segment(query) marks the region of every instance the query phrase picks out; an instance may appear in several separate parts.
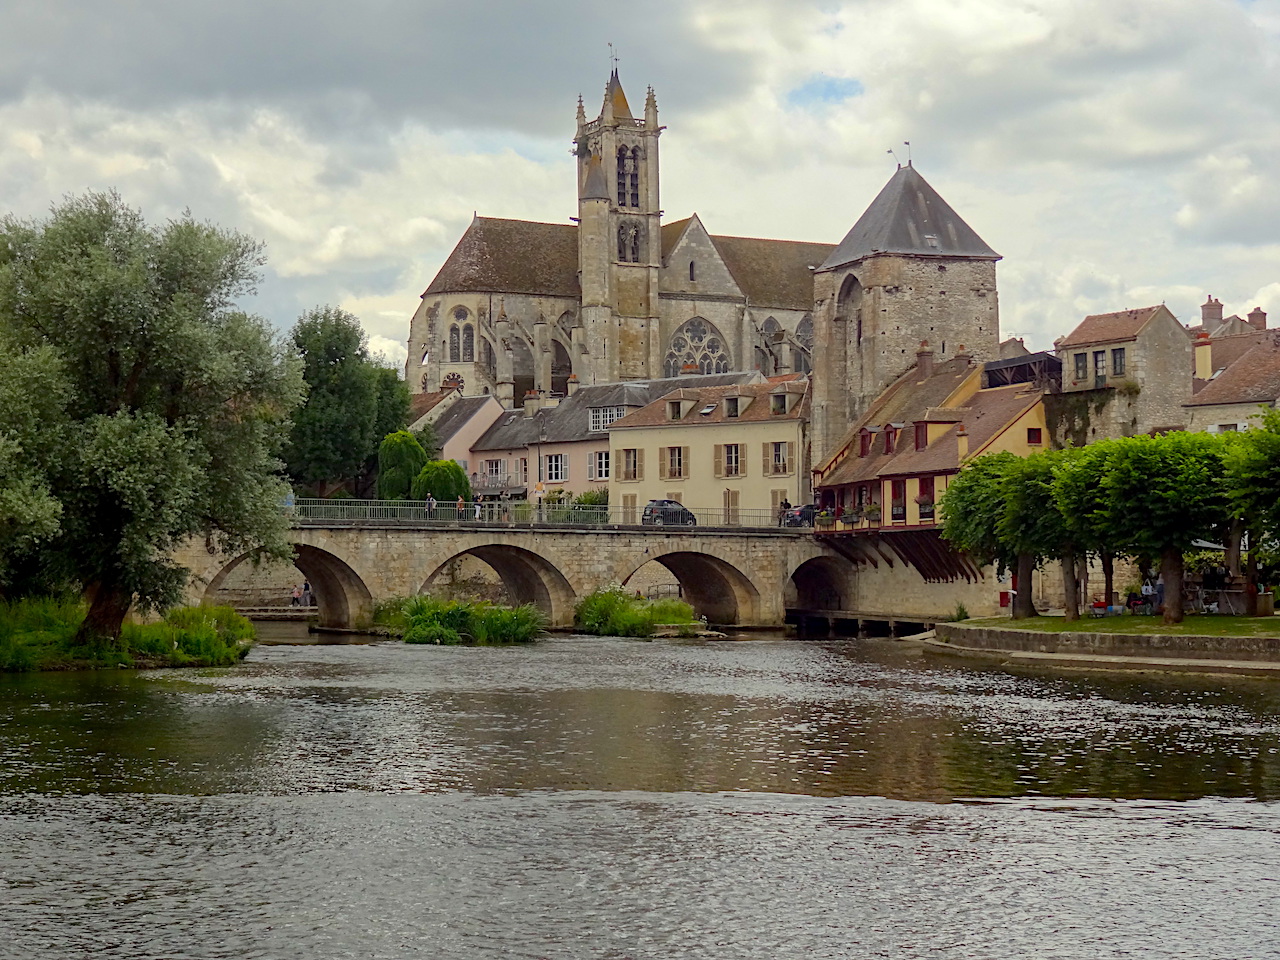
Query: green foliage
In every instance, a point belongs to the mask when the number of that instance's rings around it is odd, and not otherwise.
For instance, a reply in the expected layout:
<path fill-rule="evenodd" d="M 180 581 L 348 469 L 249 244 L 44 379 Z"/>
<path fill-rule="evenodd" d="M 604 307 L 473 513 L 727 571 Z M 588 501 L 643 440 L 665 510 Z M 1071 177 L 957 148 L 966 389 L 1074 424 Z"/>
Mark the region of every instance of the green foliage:
<path fill-rule="evenodd" d="M 1230 490 L 1230 503 L 1234 515 L 1245 518 L 1251 528 L 1272 541 L 1280 539 L 1280 411 L 1272 409 L 1265 412 L 1258 420 L 1256 427 L 1236 435 L 1226 435 L 1233 438 L 1223 453 Z"/>
<path fill-rule="evenodd" d="M 966 607 L 963 603 L 957 603 L 956 608 L 951 619 L 954 622 L 958 622 L 968 620 L 970 615 Z"/>
<path fill-rule="evenodd" d="M 510 607 L 481 602 L 444 601 L 425 595 L 401 598 L 377 605 L 374 622 L 402 631 L 405 642 L 417 644 L 451 644 L 468 643 L 480 645 L 526 643 L 535 640 L 545 632 L 546 618 L 535 606 L 528 604 L 516 607 Z"/>
<path fill-rule="evenodd" d="M 585 491 L 574 498 L 573 503 L 584 506 L 609 506 L 609 491 L 607 487 L 602 487 Z"/>
<path fill-rule="evenodd" d="M 941 499 L 943 518 L 942 536 L 958 548 L 968 553 L 981 563 L 996 563 L 1002 568 L 1012 567 L 1017 552 L 1000 536 L 1000 524 L 1005 508 L 1005 483 L 1011 472 L 1018 469 L 1020 461 L 1014 454 L 1006 452 L 981 456 L 973 460 L 950 482 Z"/>
<path fill-rule="evenodd" d="M 406 431 L 397 431 L 386 436 L 379 447 L 378 458 L 378 498 L 402 500 L 411 496 L 413 482 L 428 461 L 425 452 L 414 435 Z"/>
<path fill-rule="evenodd" d="M 632 596 L 620 587 L 612 587 L 608 589 L 596 591 L 582 598 L 575 607 L 575 625 L 584 632 L 597 635 L 632 637 L 650 637 L 658 625 L 692 624 L 696 622 L 691 605 L 679 600 L 667 599 L 651 601 Z"/>
<path fill-rule="evenodd" d="M 1034 454 L 1007 464 L 1000 489 L 1005 505 L 997 523 L 997 536 L 1012 554 L 1031 556 L 1035 562 L 1061 557 L 1073 542 L 1072 533 L 1055 499 L 1053 487 L 1056 469 L 1064 458 L 1065 451 Z"/>
<path fill-rule="evenodd" d="M 429 495 L 434 497 L 438 502 L 446 504 L 455 502 L 460 496 L 464 502 L 472 501 L 472 492 L 469 480 L 459 464 L 452 460 L 437 460 L 426 463 L 414 479 L 411 490 L 412 500 L 426 500 Z"/>
<path fill-rule="evenodd" d="M 75 636 L 86 614 L 86 604 L 72 596 L 49 597 L 45 596 L 0 604 L 0 672 L 130 666 L 224 666 L 234 664 L 248 653 L 254 633 L 251 623 L 228 607 L 187 607 L 170 610 L 160 622 L 141 624 L 125 624 L 118 640 L 97 638 L 88 643 L 78 643 Z"/>
<path fill-rule="evenodd" d="M 116 637 L 131 601 L 152 610 L 176 603 L 187 574 L 168 559 L 174 546 L 196 536 L 232 553 L 263 547 L 272 556 L 289 556 L 286 520 L 278 506 L 289 490 L 280 477 L 277 456 L 287 436 L 288 418 L 303 396 L 300 365 L 264 320 L 233 309 L 237 298 L 252 293 L 264 260 L 257 242 L 185 216 L 153 228 L 114 194 L 90 194 L 63 202 L 45 222 L 0 221 L 0 327 L 17 347 L 38 360 L 54 407 L 39 425 L 40 441 L 53 454 L 35 486 L 17 487 L 28 501 L 46 491 L 61 507 L 56 534 L 23 548 L 23 569 L 40 570 L 40 582 L 23 588 L 80 583 L 94 600 L 79 635 L 87 644 L 93 636 Z"/>
<path fill-rule="evenodd" d="M 357 318 L 346 311 L 328 306 L 313 309 L 299 318 L 289 336 L 303 361 L 303 375 L 308 388 L 306 402 L 295 416 L 287 454 L 288 472 L 297 484 L 314 487 L 321 496 L 333 485 L 353 480 L 376 452 L 382 438 L 405 427 L 409 408 L 408 389 L 393 370 L 379 366 L 367 351 L 367 338 Z"/>
<path fill-rule="evenodd" d="M 442 449 L 435 432 L 434 424 L 427 423 L 412 432 L 424 451 L 428 461 L 439 459 Z"/>

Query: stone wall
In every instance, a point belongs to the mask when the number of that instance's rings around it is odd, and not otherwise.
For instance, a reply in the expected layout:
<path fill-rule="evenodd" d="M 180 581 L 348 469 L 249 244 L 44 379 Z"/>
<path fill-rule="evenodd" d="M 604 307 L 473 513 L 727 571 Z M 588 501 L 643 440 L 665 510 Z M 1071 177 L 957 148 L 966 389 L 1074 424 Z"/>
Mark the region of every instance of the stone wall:
<path fill-rule="evenodd" d="M 1070 655 L 1094 655 L 1159 658 L 1280 661 L 1280 637 L 1235 637 L 1150 634 L 1121 634 L 1088 632 L 1088 620 L 1081 620 L 1081 632 L 1061 633 L 949 623 L 939 623 L 936 628 L 937 639 L 962 647 L 985 651 L 1027 652 Z M 1280 635 L 1280 620 L 1276 631 Z"/>

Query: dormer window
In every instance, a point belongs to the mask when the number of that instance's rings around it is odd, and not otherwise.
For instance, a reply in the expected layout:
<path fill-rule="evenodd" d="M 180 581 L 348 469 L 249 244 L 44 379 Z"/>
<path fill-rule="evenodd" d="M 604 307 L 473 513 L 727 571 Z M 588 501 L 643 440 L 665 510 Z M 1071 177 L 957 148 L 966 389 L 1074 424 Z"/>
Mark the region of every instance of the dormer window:
<path fill-rule="evenodd" d="M 928 432 L 926 423 L 916 423 L 914 428 L 915 430 L 915 449 L 920 450 L 925 449 L 928 444 Z"/>
<path fill-rule="evenodd" d="M 892 427 L 887 427 L 884 432 L 884 452 L 888 454 L 893 452 L 896 438 L 898 430 Z"/>
<path fill-rule="evenodd" d="M 699 411 L 701 415 L 706 416 L 714 412 L 716 408 L 716 403 L 710 403 L 706 405 Z"/>
<path fill-rule="evenodd" d="M 681 403 L 679 400 L 668 401 L 668 420 L 673 421 L 677 421 L 682 418 Z"/>
<path fill-rule="evenodd" d="M 787 410 L 785 394 L 773 394 L 770 399 L 771 401 L 771 414 L 776 415 L 786 414 Z"/>
<path fill-rule="evenodd" d="M 727 397 L 725 400 L 725 414 L 726 418 L 737 418 L 739 415 L 739 397 Z"/>
<path fill-rule="evenodd" d="M 859 457 L 865 457 L 869 455 L 872 441 L 872 434 L 865 430 L 860 433 Z"/>

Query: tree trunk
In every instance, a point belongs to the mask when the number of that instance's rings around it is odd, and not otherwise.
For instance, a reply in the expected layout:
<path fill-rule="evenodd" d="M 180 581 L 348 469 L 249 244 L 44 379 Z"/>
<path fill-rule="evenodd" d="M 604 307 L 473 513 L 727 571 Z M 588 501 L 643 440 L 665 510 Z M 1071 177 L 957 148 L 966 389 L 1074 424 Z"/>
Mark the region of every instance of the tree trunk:
<path fill-rule="evenodd" d="M 1182 550 L 1176 548 L 1168 548 L 1162 552 L 1161 572 L 1164 588 L 1164 607 L 1163 622 L 1167 624 L 1182 623 L 1184 615 L 1182 592 L 1184 565 Z"/>
<path fill-rule="evenodd" d="M 1244 519 L 1236 517 L 1232 521 L 1225 546 L 1224 563 L 1229 573 L 1233 578 L 1241 574 L 1240 566 L 1241 546 L 1245 531 Z"/>
<path fill-rule="evenodd" d="M 1019 619 L 1037 616 L 1032 596 L 1032 578 L 1036 559 L 1031 554 L 1019 554 L 1017 558 L 1015 576 L 1016 582 L 1012 602 L 1012 618 Z"/>
<path fill-rule="evenodd" d="M 114 643 L 119 640 L 124 619 L 132 604 L 132 593 L 117 586 L 99 582 L 90 585 L 84 594 L 90 605 L 88 612 L 74 638 L 73 643 L 81 646 L 106 639 Z"/>
<path fill-rule="evenodd" d="M 1258 577 L 1257 546 L 1259 539 L 1255 531 L 1250 531 L 1248 538 L 1249 544 L 1246 567 L 1245 602 L 1245 615 L 1252 617 L 1258 616 Z"/>
<path fill-rule="evenodd" d="M 1079 619 L 1080 614 L 1079 609 L 1078 583 L 1076 557 L 1074 551 L 1066 551 L 1060 559 L 1063 578 L 1065 618 L 1070 621 Z"/>
<path fill-rule="evenodd" d="M 1103 550 L 1100 554 L 1100 562 L 1102 567 L 1104 579 L 1104 598 L 1107 605 L 1112 607 L 1116 602 L 1114 587 L 1114 556 L 1109 550 Z"/>

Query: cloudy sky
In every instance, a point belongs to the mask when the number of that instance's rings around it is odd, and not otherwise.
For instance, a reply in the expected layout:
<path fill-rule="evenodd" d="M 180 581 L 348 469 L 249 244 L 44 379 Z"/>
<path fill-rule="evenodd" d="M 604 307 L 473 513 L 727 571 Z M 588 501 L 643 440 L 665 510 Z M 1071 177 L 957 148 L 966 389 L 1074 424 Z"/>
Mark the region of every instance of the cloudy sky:
<path fill-rule="evenodd" d="M 266 240 L 271 261 L 254 308 L 284 329 L 312 304 L 337 303 L 360 316 L 376 349 L 398 362 L 416 301 L 476 210 L 485 215 L 563 222 L 575 212 L 571 142 L 577 95 L 597 114 L 609 66 L 607 42 L 618 44 L 621 78 L 635 108 L 653 84 L 662 116 L 662 204 L 672 220 L 696 211 L 715 233 L 838 242 L 893 171 L 909 139 L 917 168 L 999 253 L 1002 331 L 1043 349 L 1088 313 L 1166 301 L 1181 319 L 1196 323 L 1206 292 L 1240 314 L 1259 304 L 1280 324 L 1280 0 L 693 0 L 611 3 L 582 0 L 344 0 L 130 0 L 0 0 L 0 211 L 39 217 L 63 194 L 113 187 L 154 221 L 183 210 Z"/>

